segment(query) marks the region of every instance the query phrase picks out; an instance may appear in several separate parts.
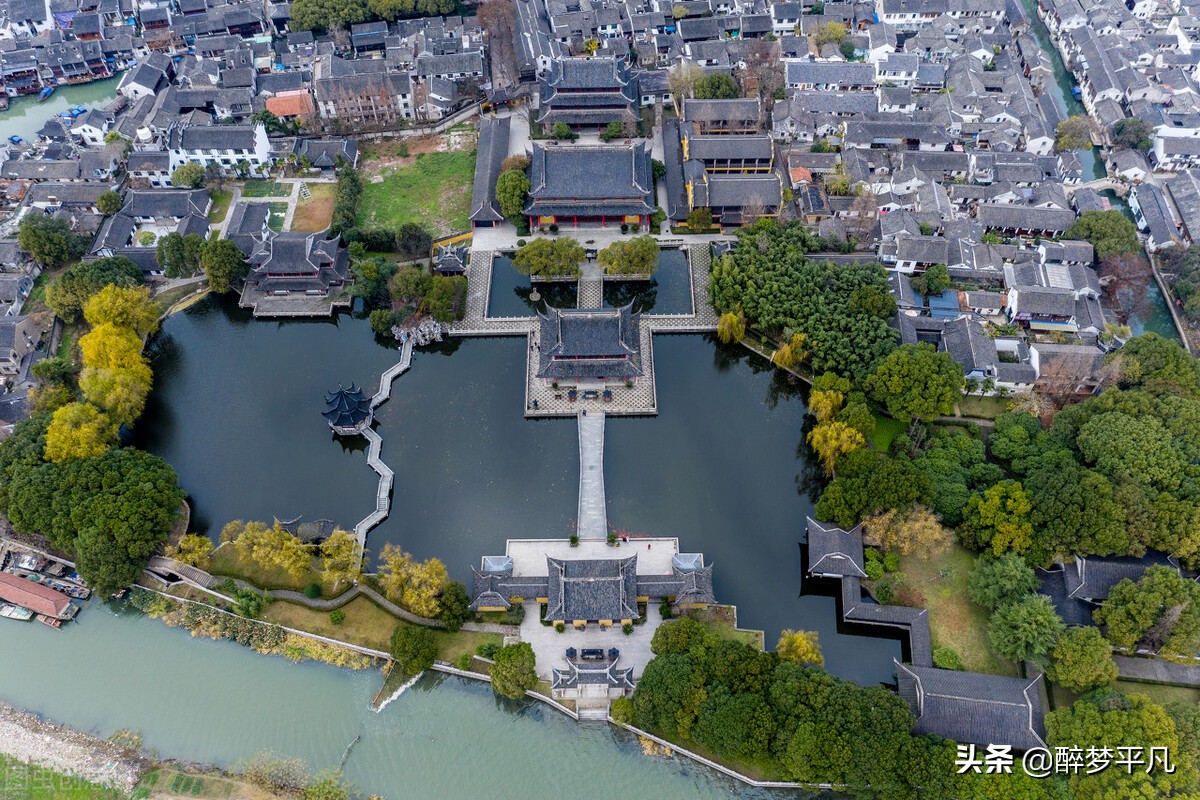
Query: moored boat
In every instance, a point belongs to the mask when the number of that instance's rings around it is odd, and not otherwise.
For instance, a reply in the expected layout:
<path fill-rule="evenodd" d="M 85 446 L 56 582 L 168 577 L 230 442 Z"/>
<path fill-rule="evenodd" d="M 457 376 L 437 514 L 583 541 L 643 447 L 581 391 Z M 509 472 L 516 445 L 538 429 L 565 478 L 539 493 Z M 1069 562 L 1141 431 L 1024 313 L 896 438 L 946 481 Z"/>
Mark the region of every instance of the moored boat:
<path fill-rule="evenodd" d="M 0 602 L 0 618 L 6 618 L 21 621 L 27 621 L 33 617 L 33 612 L 27 609 L 12 604 Z"/>
<path fill-rule="evenodd" d="M 38 102 L 43 102 L 49 98 L 54 92 L 54 87 L 48 86 L 43 88 L 39 94 Z"/>

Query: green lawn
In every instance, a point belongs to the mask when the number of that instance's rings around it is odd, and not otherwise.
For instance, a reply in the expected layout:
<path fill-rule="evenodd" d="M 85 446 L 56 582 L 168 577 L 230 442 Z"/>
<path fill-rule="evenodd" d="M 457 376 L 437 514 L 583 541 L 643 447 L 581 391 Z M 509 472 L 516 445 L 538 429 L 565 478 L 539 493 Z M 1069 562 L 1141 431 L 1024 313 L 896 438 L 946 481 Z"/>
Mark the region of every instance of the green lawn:
<path fill-rule="evenodd" d="M 273 202 L 268 204 L 270 209 L 270 215 L 268 221 L 268 227 L 275 232 L 282 232 L 288 208 L 288 202 L 278 203 Z"/>
<path fill-rule="evenodd" d="M 221 190 L 214 190 L 210 192 L 212 204 L 210 208 L 208 218 L 210 223 L 218 223 L 223 222 L 229 209 L 232 196 L 232 192 Z"/>
<path fill-rule="evenodd" d="M 230 577 L 243 580 L 267 590 L 278 589 L 301 591 L 310 583 L 321 583 L 321 576 L 314 570 L 299 578 L 295 578 L 280 567 L 267 567 L 247 562 L 240 558 L 235 548 L 231 545 L 225 545 L 215 550 L 212 555 L 209 573 L 219 577 Z M 331 587 L 322 585 L 322 596 L 326 598 L 336 596 Z M 347 588 L 344 583 L 335 594 L 341 594 Z"/>
<path fill-rule="evenodd" d="M 0 798 L 18 800 L 120 800 L 125 797 L 124 793 L 113 789 L 108 789 L 85 781 L 79 778 L 64 775 L 18 761 L 0 754 Z"/>
<path fill-rule="evenodd" d="M 153 301 L 158 307 L 160 314 L 166 312 L 176 303 L 182 299 L 196 292 L 202 288 L 202 284 L 186 284 L 162 292 L 153 296 Z"/>
<path fill-rule="evenodd" d="M 987 638 L 988 615 L 985 609 L 971 603 L 967 596 L 967 583 L 975 556 L 955 542 L 946 554 L 925 560 L 910 556 L 901 558 L 901 569 L 907 576 L 910 585 L 924 595 L 924 606 L 928 609 L 933 647 L 948 646 L 958 653 L 966 670 L 1001 675 L 1017 675 L 1016 664 L 999 658 L 991 651 Z"/>
<path fill-rule="evenodd" d="M 340 625 L 334 625 L 329 618 L 329 612 L 312 610 L 298 604 L 277 600 L 267 608 L 262 617 L 266 621 L 382 651 L 388 651 L 392 633 L 401 621 L 366 597 L 359 596 L 342 607 L 346 620 Z M 503 638 L 497 634 L 462 631 L 455 633 L 433 630 L 438 646 L 438 658 L 453 663 L 463 653 L 474 653 L 479 645 L 489 642 L 500 644 Z"/>
<path fill-rule="evenodd" d="M 982 397 L 978 395 L 964 395 L 957 404 L 962 416 L 986 419 L 994 419 L 1000 414 L 1009 411 L 1013 402 L 1010 398 L 990 397 Z"/>
<path fill-rule="evenodd" d="M 242 193 L 243 197 L 286 197 L 290 195 L 291 191 L 291 184 L 281 184 L 277 182 L 265 180 L 248 180 L 243 184 Z"/>
<path fill-rule="evenodd" d="M 384 169 L 373 175 L 369 162 L 365 167 L 363 177 L 364 189 L 359 203 L 358 226 L 368 228 L 383 228 L 394 231 L 406 222 L 420 222 L 439 235 L 468 229 L 475 158 L 471 151 L 451 151 L 420 154 L 413 163 L 402 167 Z"/>
<path fill-rule="evenodd" d="M 871 439 L 871 444 L 876 451 L 886 452 L 897 435 L 905 431 L 905 424 L 901 421 L 894 418 L 876 414 L 876 424 Z"/>

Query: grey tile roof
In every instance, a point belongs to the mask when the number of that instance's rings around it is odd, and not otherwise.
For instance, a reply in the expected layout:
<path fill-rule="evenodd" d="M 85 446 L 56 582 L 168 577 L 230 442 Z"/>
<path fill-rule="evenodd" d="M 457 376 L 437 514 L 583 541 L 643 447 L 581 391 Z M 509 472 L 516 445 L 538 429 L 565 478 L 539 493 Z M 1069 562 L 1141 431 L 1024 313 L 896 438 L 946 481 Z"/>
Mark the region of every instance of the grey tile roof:
<path fill-rule="evenodd" d="M 510 118 L 484 118 L 480 124 L 470 218 L 472 222 L 487 221 L 499 221 L 503 219 L 499 204 L 495 197 L 495 185 L 508 152 L 509 140 Z"/>
<path fill-rule="evenodd" d="M 917 719 L 914 733 L 939 735 L 957 742 L 980 744 L 1007 744 L 1020 751 L 1045 746 L 1044 711 L 1041 700 L 1041 674 L 1032 679 L 997 676 L 901 664 L 897 663 L 897 677 L 900 696 L 907 701 Z"/>
<path fill-rule="evenodd" d="M 636 377 L 642 374 L 640 343 L 640 313 L 633 313 L 629 307 L 602 309 L 558 309 L 548 306 L 545 314 L 540 314 L 540 340 L 538 377 L 556 379 L 583 377 Z"/>
<path fill-rule="evenodd" d="M 638 618 L 636 565 L 637 555 L 623 559 L 587 560 L 564 560 L 547 558 L 549 580 L 546 618 L 553 620 L 583 620 L 587 621 L 633 619 Z"/>
<path fill-rule="evenodd" d="M 1178 570 L 1178 566 L 1165 554 L 1152 551 L 1140 558 L 1128 557 L 1109 558 L 1089 557 L 1079 557 L 1072 563 L 1063 565 L 1064 581 L 1068 597 L 1098 602 L 1106 599 L 1113 586 L 1125 579 L 1138 580 L 1150 566 L 1166 566 Z"/>
<path fill-rule="evenodd" d="M 977 218 L 985 227 L 1002 230 L 1017 230 L 1049 233 L 1062 233 L 1074 223 L 1076 216 L 1072 210 L 1033 208 L 1013 205 L 980 204 L 977 209 Z"/>
<path fill-rule="evenodd" d="M 807 517 L 809 574 L 865 577 L 861 524 L 849 532 L 829 523 L 822 523 Z"/>
<path fill-rule="evenodd" d="M 650 214 L 654 208 L 653 185 L 649 151 L 646 144 L 594 146 L 547 146 L 534 142 L 530 172 L 531 189 L 526 213 L 532 215 L 551 213 L 569 215 L 572 208 L 599 209 L 611 216 L 630 214 Z"/>

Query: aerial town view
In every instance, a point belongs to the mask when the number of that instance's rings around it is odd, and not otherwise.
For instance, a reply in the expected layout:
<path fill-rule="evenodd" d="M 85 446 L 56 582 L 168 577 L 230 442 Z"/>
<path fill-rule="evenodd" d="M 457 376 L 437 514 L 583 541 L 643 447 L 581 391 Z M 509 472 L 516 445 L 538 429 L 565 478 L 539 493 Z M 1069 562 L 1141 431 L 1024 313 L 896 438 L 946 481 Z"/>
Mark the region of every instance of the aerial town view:
<path fill-rule="evenodd" d="M 362 800 L 595 797 L 898 800 L 1185 800 L 1200 797 L 1200 360 L 1200 220 L 1200 0 L 0 0 L 0 800 Z"/>

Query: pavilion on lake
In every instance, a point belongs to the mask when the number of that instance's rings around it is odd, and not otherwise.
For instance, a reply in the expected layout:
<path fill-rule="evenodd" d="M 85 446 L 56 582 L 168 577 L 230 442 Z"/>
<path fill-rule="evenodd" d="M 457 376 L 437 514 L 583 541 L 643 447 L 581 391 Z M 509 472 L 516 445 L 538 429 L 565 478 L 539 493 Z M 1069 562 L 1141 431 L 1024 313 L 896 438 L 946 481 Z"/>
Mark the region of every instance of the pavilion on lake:
<path fill-rule="evenodd" d="M 372 422 L 373 414 L 369 397 L 365 396 L 362 390 L 352 383 L 349 389 L 339 384 L 338 389 L 325 397 L 326 410 L 322 413 L 335 433 L 341 435 L 358 435 Z"/>
<path fill-rule="evenodd" d="M 620 383 L 635 382 L 643 376 L 641 345 L 641 314 L 632 312 L 631 304 L 620 308 L 580 309 L 559 309 L 547 305 L 545 314 L 539 314 L 540 321 L 537 377 L 549 382 L 561 382 L 584 386 L 605 384 L 612 380 Z"/>

